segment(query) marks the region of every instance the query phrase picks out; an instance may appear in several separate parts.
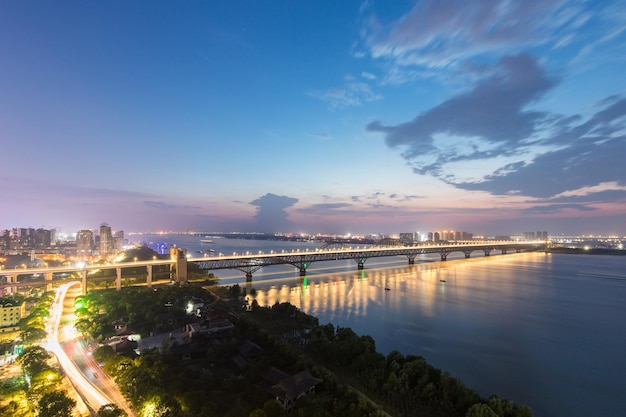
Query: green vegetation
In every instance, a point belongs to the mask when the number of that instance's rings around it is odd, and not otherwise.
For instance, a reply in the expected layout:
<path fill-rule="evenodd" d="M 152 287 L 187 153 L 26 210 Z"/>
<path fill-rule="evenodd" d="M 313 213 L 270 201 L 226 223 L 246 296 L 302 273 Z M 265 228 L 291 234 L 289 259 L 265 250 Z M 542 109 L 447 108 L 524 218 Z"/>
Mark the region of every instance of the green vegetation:
<path fill-rule="evenodd" d="M 240 311 L 240 301 L 235 301 L 229 306 L 239 314 L 230 316 L 235 322 L 234 333 L 221 337 L 195 336 L 183 346 L 173 341 L 164 344 L 162 350 L 152 349 L 135 358 L 117 355 L 109 346 L 97 348 L 93 357 L 101 362 L 139 414 L 150 410 L 180 417 L 193 416 L 379 416 L 388 413 L 395 416 L 409 416 L 474 417 L 479 416 L 532 417 L 531 409 L 497 397 L 484 399 L 449 374 L 431 366 L 422 357 L 392 352 L 386 356 L 378 353 L 372 337 L 356 335 L 350 328 L 335 327 L 331 324 L 319 325 L 316 318 L 306 315 L 287 302 L 262 309 L 255 302 L 249 311 Z M 77 299 L 78 309 L 86 309 L 83 319 L 99 322 L 91 334 L 101 338 L 113 333 L 105 330 L 107 324 L 124 317 L 144 334 L 156 325 L 148 319 L 162 312 L 170 312 L 184 322 L 184 303 L 192 296 L 211 302 L 217 297 L 235 300 L 244 293 L 238 286 L 214 288 L 213 294 L 197 286 L 184 287 L 168 287 L 154 291 L 147 289 L 127 289 L 121 292 L 103 291 Z M 315 394 L 301 397 L 293 409 L 286 411 L 267 391 L 264 375 L 272 367 L 290 375 L 306 370 L 321 381 L 315 388 Z M 245 342 L 252 342 L 261 349 L 260 354 L 252 359 L 242 361 L 239 347 Z"/>

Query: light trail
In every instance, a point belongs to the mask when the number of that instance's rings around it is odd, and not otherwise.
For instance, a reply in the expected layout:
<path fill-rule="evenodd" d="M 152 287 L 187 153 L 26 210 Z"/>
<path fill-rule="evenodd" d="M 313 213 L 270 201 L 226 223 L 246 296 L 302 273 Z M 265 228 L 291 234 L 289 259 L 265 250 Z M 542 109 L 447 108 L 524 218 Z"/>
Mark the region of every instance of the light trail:
<path fill-rule="evenodd" d="M 43 345 L 46 349 L 55 354 L 62 368 L 76 389 L 83 399 L 93 410 L 97 411 L 105 404 L 118 403 L 106 395 L 90 381 L 89 381 L 63 349 L 59 340 L 60 336 L 59 331 L 63 314 L 63 303 L 69 288 L 80 283 L 74 282 L 62 286 L 57 289 L 55 298 L 52 306 L 50 310 L 50 316 L 46 326 L 46 330 L 48 335 L 47 342 Z M 117 404 L 127 411 L 129 417 L 134 416 L 125 404 Z M 114 384 L 114 381 L 107 381 Z"/>

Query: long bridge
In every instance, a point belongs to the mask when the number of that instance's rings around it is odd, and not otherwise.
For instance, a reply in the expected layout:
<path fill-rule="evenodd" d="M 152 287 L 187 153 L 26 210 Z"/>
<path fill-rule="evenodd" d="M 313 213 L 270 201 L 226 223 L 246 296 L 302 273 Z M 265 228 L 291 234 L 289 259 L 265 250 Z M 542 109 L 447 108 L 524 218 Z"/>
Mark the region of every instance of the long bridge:
<path fill-rule="evenodd" d="M 171 248 L 170 258 L 107 264 L 32 268 L 0 269 L 0 294 L 13 293 L 20 286 L 33 286 L 36 282 L 19 283 L 18 277 L 26 275 L 33 276 L 41 276 L 46 289 L 51 289 L 54 274 L 81 274 L 83 292 L 86 292 L 88 274 L 98 270 L 115 270 L 116 290 L 122 290 L 122 268 L 146 268 L 146 285 L 151 288 L 153 280 L 153 267 L 168 265 L 175 282 L 187 283 L 187 263 L 196 263 L 201 269 L 208 270 L 233 269 L 242 271 L 248 280 L 252 280 L 253 274 L 264 267 L 275 265 L 291 265 L 298 269 L 300 276 L 305 276 L 310 265 L 315 262 L 345 260 L 353 259 L 358 269 L 364 269 L 366 261 L 370 258 L 400 256 L 406 257 L 409 265 L 414 264 L 416 257 L 421 254 L 438 253 L 442 261 L 446 261 L 449 254 L 455 252 L 462 252 L 468 259 L 474 251 L 482 252 L 486 257 L 497 250 L 502 254 L 513 252 L 544 250 L 548 243 L 544 241 L 472 241 L 441 244 L 426 244 L 410 246 L 404 246 L 398 240 L 384 239 L 376 244 L 366 247 L 354 247 L 331 242 L 313 250 L 276 251 L 227 255 L 221 254 L 199 257 L 189 257 L 184 248 Z"/>

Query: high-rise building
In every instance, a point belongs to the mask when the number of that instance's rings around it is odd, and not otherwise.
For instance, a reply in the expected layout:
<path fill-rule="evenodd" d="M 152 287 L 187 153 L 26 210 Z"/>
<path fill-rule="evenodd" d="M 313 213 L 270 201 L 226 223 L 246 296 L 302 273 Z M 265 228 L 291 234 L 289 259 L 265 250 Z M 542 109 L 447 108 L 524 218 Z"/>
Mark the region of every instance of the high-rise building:
<path fill-rule="evenodd" d="M 111 228 L 107 223 L 101 223 L 100 228 L 99 255 L 102 257 L 106 257 L 113 254 L 113 240 Z"/>
<path fill-rule="evenodd" d="M 89 257 L 93 255 L 94 246 L 94 238 L 92 230 L 79 230 L 76 236 L 77 257 Z"/>
<path fill-rule="evenodd" d="M 415 242 L 415 237 L 413 232 L 408 232 L 410 233 L 400 233 L 399 236 L 399 240 L 402 244 L 406 246 L 410 246 L 414 244 Z"/>
<path fill-rule="evenodd" d="M 123 230 L 118 230 L 120 231 L 116 231 L 114 238 L 114 250 L 116 253 L 122 250 L 123 249 L 124 241 L 124 234 Z"/>

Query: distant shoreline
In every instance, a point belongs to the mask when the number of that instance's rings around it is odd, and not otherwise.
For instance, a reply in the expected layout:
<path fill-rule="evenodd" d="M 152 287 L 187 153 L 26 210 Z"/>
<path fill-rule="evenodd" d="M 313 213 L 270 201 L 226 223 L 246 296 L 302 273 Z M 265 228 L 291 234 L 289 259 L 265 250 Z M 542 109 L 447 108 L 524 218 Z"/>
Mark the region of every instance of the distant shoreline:
<path fill-rule="evenodd" d="M 626 256 L 626 250 L 615 249 L 595 248 L 583 249 L 585 248 L 573 248 L 555 247 L 546 249 L 546 252 L 552 253 L 567 254 L 572 254 L 595 255 L 607 255 L 622 256 Z"/>

